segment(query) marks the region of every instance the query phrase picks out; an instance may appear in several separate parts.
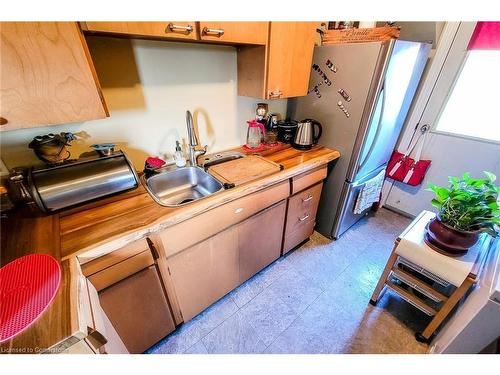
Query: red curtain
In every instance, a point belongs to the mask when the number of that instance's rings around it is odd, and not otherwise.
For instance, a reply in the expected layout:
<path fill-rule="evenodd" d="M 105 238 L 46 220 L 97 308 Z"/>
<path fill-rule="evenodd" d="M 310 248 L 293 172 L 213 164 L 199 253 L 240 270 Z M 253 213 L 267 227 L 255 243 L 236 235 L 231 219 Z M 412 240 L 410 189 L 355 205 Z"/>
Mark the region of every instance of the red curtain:
<path fill-rule="evenodd" d="M 477 24 L 468 46 L 468 50 L 475 50 L 482 49 L 480 50 L 500 49 L 500 22 L 477 22 Z"/>

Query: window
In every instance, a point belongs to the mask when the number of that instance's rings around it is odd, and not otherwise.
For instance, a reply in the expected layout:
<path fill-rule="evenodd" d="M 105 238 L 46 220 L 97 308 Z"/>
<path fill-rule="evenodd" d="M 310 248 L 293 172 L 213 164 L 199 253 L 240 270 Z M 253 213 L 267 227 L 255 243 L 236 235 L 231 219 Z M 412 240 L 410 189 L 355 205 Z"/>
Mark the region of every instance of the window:
<path fill-rule="evenodd" d="M 462 70 L 459 75 L 437 122 L 436 129 L 438 131 L 500 142 L 500 50 L 474 50 L 468 51 Z"/>

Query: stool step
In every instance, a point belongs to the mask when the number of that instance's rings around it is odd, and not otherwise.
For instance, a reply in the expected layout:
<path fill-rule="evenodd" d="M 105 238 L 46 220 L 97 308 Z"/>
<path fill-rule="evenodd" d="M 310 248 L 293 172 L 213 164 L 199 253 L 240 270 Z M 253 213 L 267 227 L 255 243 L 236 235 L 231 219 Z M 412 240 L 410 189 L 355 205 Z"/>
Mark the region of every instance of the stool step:
<path fill-rule="evenodd" d="M 386 280 L 386 285 L 395 292 L 402 298 L 406 301 L 426 314 L 430 316 L 434 316 L 437 313 L 435 309 L 429 306 L 424 302 L 401 287 L 397 285 L 390 280 Z"/>
<path fill-rule="evenodd" d="M 423 294 L 432 300 L 436 302 L 445 302 L 448 298 L 441 293 L 417 278 L 401 269 L 395 267 L 393 267 L 391 271 L 396 278 L 408 285 L 417 291 Z"/>
<path fill-rule="evenodd" d="M 427 277 L 446 288 L 450 286 L 450 283 L 443 279 L 419 266 L 400 256 L 399 255 L 398 262 L 396 263 L 400 263 L 421 274 Z"/>

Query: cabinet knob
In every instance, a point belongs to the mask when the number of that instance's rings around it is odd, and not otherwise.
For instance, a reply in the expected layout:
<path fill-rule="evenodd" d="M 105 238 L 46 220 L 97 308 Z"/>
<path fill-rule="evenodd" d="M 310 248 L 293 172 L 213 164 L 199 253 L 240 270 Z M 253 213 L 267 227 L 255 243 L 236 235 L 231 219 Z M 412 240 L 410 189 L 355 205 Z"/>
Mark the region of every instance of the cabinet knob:
<path fill-rule="evenodd" d="M 223 34 L 224 36 L 224 29 L 213 29 L 205 27 L 202 30 L 202 34 L 205 35 L 214 35 L 218 37 L 221 37 Z"/>
<path fill-rule="evenodd" d="M 276 90 L 274 91 L 270 91 L 269 93 L 269 97 L 270 99 L 275 98 L 280 98 L 282 96 L 282 92 L 280 90 Z"/>
<path fill-rule="evenodd" d="M 181 25 L 176 25 L 172 23 L 169 23 L 166 28 L 165 32 L 185 32 L 186 34 L 190 34 L 193 30 L 193 26 L 189 25 L 185 26 Z"/>
<path fill-rule="evenodd" d="M 8 120 L 2 117 L 0 117 L 0 126 L 6 125 L 8 122 Z"/>

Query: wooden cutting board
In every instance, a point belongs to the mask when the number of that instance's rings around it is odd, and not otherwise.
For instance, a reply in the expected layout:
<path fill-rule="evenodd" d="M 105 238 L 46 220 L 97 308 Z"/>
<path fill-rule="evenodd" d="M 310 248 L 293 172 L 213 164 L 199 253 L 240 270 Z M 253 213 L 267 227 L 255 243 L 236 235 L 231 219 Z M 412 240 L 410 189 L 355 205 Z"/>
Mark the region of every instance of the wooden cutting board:
<path fill-rule="evenodd" d="M 208 168 L 208 172 L 222 183 L 234 184 L 236 186 L 267 176 L 280 171 L 282 166 L 265 158 L 257 155 L 251 155 L 246 157 L 215 165 Z"/>

